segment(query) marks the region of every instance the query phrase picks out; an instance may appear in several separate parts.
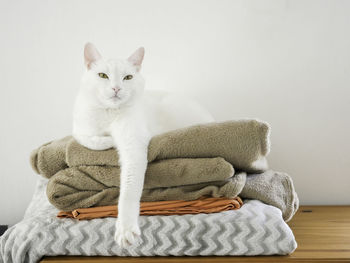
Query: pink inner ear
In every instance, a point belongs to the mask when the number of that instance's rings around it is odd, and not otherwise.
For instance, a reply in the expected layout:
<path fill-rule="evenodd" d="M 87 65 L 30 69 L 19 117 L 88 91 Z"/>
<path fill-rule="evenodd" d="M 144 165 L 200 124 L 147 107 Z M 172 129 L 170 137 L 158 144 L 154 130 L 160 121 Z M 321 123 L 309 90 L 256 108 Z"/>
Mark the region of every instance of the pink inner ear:
<path fill-rule="evenodd" d="M 141 47 L 135 51 L 128 59 L 128 61 L 132 63 L 134 65 L 140 67 L 142 63 L 144 56 L 145 51 L 143 47 Z"/>
<path fill-rule="evenodd" d="M 90 69 L 93 63 L 94 63 L 100 59 L 101 59 L 101 55 L 100 54 L 94 45 L 90 43 L 88 43 L 85 45 L 84 52 L 85 65 Z"/>

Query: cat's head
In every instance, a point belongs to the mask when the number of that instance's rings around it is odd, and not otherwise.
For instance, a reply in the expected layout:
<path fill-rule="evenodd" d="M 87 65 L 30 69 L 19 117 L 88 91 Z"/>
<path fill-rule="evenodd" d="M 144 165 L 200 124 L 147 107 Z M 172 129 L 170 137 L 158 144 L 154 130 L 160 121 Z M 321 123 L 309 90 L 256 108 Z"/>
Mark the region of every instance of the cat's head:
<path fill-rule="evenodd" d="M 82 78 L 82 88 L 81 90 L 89 101 L 103 108 L 117 108 L 134 102 L 137 97 L 143 92 L 144 86 L 144 80 L 140 72 L 142 62 L 144 55 L 144 48 L 142 47 L 138 49 L 127 59 L 104 59 L 93 44 L 87 43 L 84 49 L 84 54 L 85 64 L 87 69 Z"/>

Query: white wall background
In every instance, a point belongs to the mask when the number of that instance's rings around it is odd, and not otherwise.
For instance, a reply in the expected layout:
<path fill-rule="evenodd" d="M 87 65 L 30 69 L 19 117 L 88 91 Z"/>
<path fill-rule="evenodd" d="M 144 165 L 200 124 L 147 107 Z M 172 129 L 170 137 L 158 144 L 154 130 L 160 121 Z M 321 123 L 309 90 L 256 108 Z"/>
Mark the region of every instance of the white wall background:
<path fill-rule="evenodd" d="M 60 0 L 38 1 L 0 0 L 0 111 L 1 117 L 0 146 L 0 224 L 13 224 L 20 220 L 31 198 L 37 176 L 31 169 L 28 160 L 32 149 L 52 139 L 63 137 L 71 132 L 71 111 L 83 66 L 82 48 L 86 41 L 93 41 L 104 55 L 114 57 L 126 57 L 139 46 L 144 46 L 147 51 L 143 70 L 148 88 L 157 88 L 185 92 L 196 98 L 210 110 L 218 120 L 254 117 L 268 121 L 272 126 L 272 151 L 269 159 L 272 169 L 288 172 L 293 178 L 302 204 L 350 204 L 350 176 L 349 172 L 350 126 L 349 116 L 350 110 L 350 1 L 293 1 L 173 0 L 143 0 L 77 1 Z"/>

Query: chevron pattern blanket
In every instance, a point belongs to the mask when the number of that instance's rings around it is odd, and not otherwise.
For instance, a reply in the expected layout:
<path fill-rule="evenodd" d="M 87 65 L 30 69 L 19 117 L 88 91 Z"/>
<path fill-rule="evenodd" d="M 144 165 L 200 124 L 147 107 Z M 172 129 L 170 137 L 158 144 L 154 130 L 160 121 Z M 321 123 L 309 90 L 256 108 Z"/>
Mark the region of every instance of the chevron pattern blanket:
<path fill-rule="evenodd" d="M 133 246 L 127 249 L 122 249 L 114 242 L 113 237 L 115 218 L 96 219 L 85 221 L 78 221 L 74 219 L 63 219 L 55 218 L 58 210 L 49 203 L 45 194 L 47 179 L 40 178 L 35 193 L 22 221 L 10 228 L 0 239 L 0 262 L 4 263 L 37 262 L 42 256 L 67 255 L 82 255 L 89 256 L 93 255 L 114 256 L 171 256 L 246 255 L 257 255 L 288 254 L 294 251 L 297 245 L 291 230 L 283 220 L 281 211 L 277 207 L 270 206 L 256 200 L 246 200 L 242 208 L 238 210 L 209 214 L 162 216 L 140 216 L 140 223 L 142 234 L 142 243 L 138 246 Z"/>

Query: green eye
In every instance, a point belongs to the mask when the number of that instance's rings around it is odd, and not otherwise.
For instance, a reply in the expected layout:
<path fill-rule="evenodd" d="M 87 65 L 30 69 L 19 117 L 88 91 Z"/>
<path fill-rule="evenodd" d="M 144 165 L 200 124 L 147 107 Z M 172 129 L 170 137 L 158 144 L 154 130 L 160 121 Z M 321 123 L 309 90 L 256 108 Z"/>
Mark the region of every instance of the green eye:
<path fill-rule="evenodd" d="M 132 75 L 129 75 L 125 76 L 123 80 L 130 80 L 134 77 Z"/>
<path fill-rule="evenodd" d="M 104 73 L 98 73 L 98 74 L 100 78 L 109 79 L 108 75 Z"/>

